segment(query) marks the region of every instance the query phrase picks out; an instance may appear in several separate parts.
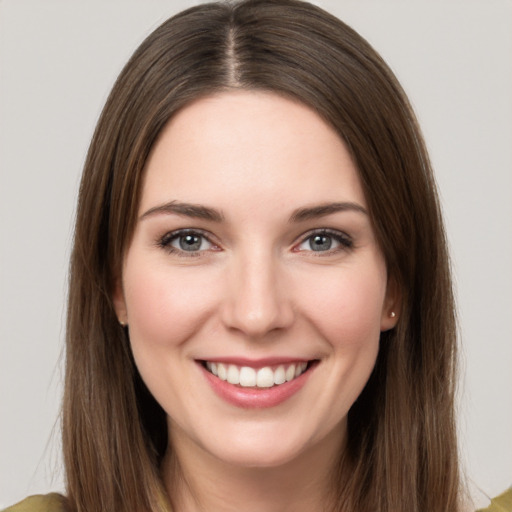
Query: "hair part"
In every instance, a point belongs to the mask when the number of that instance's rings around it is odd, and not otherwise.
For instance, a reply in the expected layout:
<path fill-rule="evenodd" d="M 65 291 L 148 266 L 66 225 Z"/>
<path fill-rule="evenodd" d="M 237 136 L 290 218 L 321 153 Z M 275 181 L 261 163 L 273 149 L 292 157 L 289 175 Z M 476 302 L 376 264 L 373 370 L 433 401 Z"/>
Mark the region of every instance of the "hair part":
<path fill-rule="evenodd" d="M 347 449 L 342 464 L 350 466 L 349 476 L 341 467 L 336 484 L 340 511 L 437 512 L 459 510 L 459 478 L 454 413 L 456 342 L 454 307 L 446 242 L 433 174 L 419 128 L 405 94 L 389 68 L 365 40 L 340 20 L 313 5 L 295 0 L 250 0 L 241 2 L 204 4 L 184 11 L 165 22 L 143 42 L 121 72 L 106 103 L 90 145 L 81 182 L 70 271 L 67 334 L 66 376 L 63 409 L 63 442 L 70 509 L 82 512 L 129 510 L 158 511 L 168 506 L 158 468 L 167 448 L 166 415 L 143 384 L 134 363 L 126 330 L 118 324 L 111 295 L 120 277 L 123 259 L 135 227 L 146 160 L 162 129 L 177 111 L 201 97 L 233 89 L 262 90 L 292 98 L 312 108 L 336 130 L 347 146 L 358 169 L 376 236 L 386 261 L 390 279 L 401 291 L 400 321 L 395 329 L 382 333 L 380 353 L 370 380 L 349 413 Z"/>

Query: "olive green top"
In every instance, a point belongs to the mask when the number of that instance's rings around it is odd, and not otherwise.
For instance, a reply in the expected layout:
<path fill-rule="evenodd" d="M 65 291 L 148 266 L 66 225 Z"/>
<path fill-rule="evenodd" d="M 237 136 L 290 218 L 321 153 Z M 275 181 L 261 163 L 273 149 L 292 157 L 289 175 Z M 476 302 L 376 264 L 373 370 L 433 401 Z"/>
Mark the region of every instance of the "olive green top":
<path fill-rule="evenodd" d="M 32 496 L 15 505 L 4 510 L 3 512 L 65 512 L 65 499 L 59 494 L 53 493 L 46 495 L 40 495 Z M 477 512 L 512 512 L 512 487 L 509 490 L 497 497 L 491 500 L 491 504 L 487 508 L 478 510 Z"/>
<path fill-rule="evenodd" d="M 37 495 L 31 496 L 16 504 L 4 510 L 3 512 L 65 512 L 65 499 L 62 495 L 55 493 L 44 495 Z"/>
<path fill-rule="evenodd" d="M 491 500 L 491 504 L 485 509 L 481 509 L 476 512 L 512 512 L 512 487 L 505 492 L 499 496 Z"/>

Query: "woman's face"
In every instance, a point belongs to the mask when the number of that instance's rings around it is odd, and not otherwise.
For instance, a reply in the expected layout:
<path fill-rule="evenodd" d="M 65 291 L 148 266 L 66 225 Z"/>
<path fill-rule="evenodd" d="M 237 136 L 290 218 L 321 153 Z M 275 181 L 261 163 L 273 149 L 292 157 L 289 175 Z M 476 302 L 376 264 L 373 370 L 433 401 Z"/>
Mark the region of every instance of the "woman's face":
<path fill-rule="evenodd" d="M 145 384 L 167 413 L 171 439 L 178 453 L 191 449 L 242 466 L 277 466 L 321 446 L 338 450 L 343 440 L 347 414 L 369 378 L 378 352 L 380 331 L 392 328 L 396 320 L 390 316 L 395 298 L 388 289 L 386 267 L 373 232 L 358 174 L 343 142 L 329 126 L 308 107 L 267 92 L 228 92 L 201 99 L 179 112 L 165 127 L 148 160 L 136 228 L 124 262 L 122 278 L 114 297 L 119 320 L 127 322 L 135 361 Z"/>

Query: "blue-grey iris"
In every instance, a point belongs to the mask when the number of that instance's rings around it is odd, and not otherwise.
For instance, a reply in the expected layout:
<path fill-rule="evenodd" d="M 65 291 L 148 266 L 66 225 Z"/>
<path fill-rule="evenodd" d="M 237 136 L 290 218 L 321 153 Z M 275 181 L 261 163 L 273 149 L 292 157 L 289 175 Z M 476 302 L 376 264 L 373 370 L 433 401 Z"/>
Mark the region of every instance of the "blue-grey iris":
<path fill-rule="evenodd" d="M 200 249 L 202 241 L 202 238 L 197 235 L 190 234 L 179 237 L 179 245 L 182 250 L 187 251 L 196 251 Z"/>
<path fill-rule="evenodd" d="M 332 245 L 332 239 L 330 236 L 322 235 L 315 235 L 310 238 L 310 246 L 313 251 L 326 251 L 330 249 Z"/>

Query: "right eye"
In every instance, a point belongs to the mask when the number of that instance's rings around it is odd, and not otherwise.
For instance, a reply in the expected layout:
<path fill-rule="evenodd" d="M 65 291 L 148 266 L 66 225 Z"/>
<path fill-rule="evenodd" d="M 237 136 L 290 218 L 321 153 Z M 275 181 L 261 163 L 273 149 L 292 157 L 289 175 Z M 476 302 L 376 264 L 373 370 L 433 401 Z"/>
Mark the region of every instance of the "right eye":
<path fill-rule="evenodd" d="M 216 247 L 205 235 L 200 232 L 192 230 L 180 230 L 168 233 L 160 239 L 159 244 L 161 247 L 167 249 L 169 252 L 185 256 L 192 256 L 199 255 L 199 253 L 210 250 Z"/>

